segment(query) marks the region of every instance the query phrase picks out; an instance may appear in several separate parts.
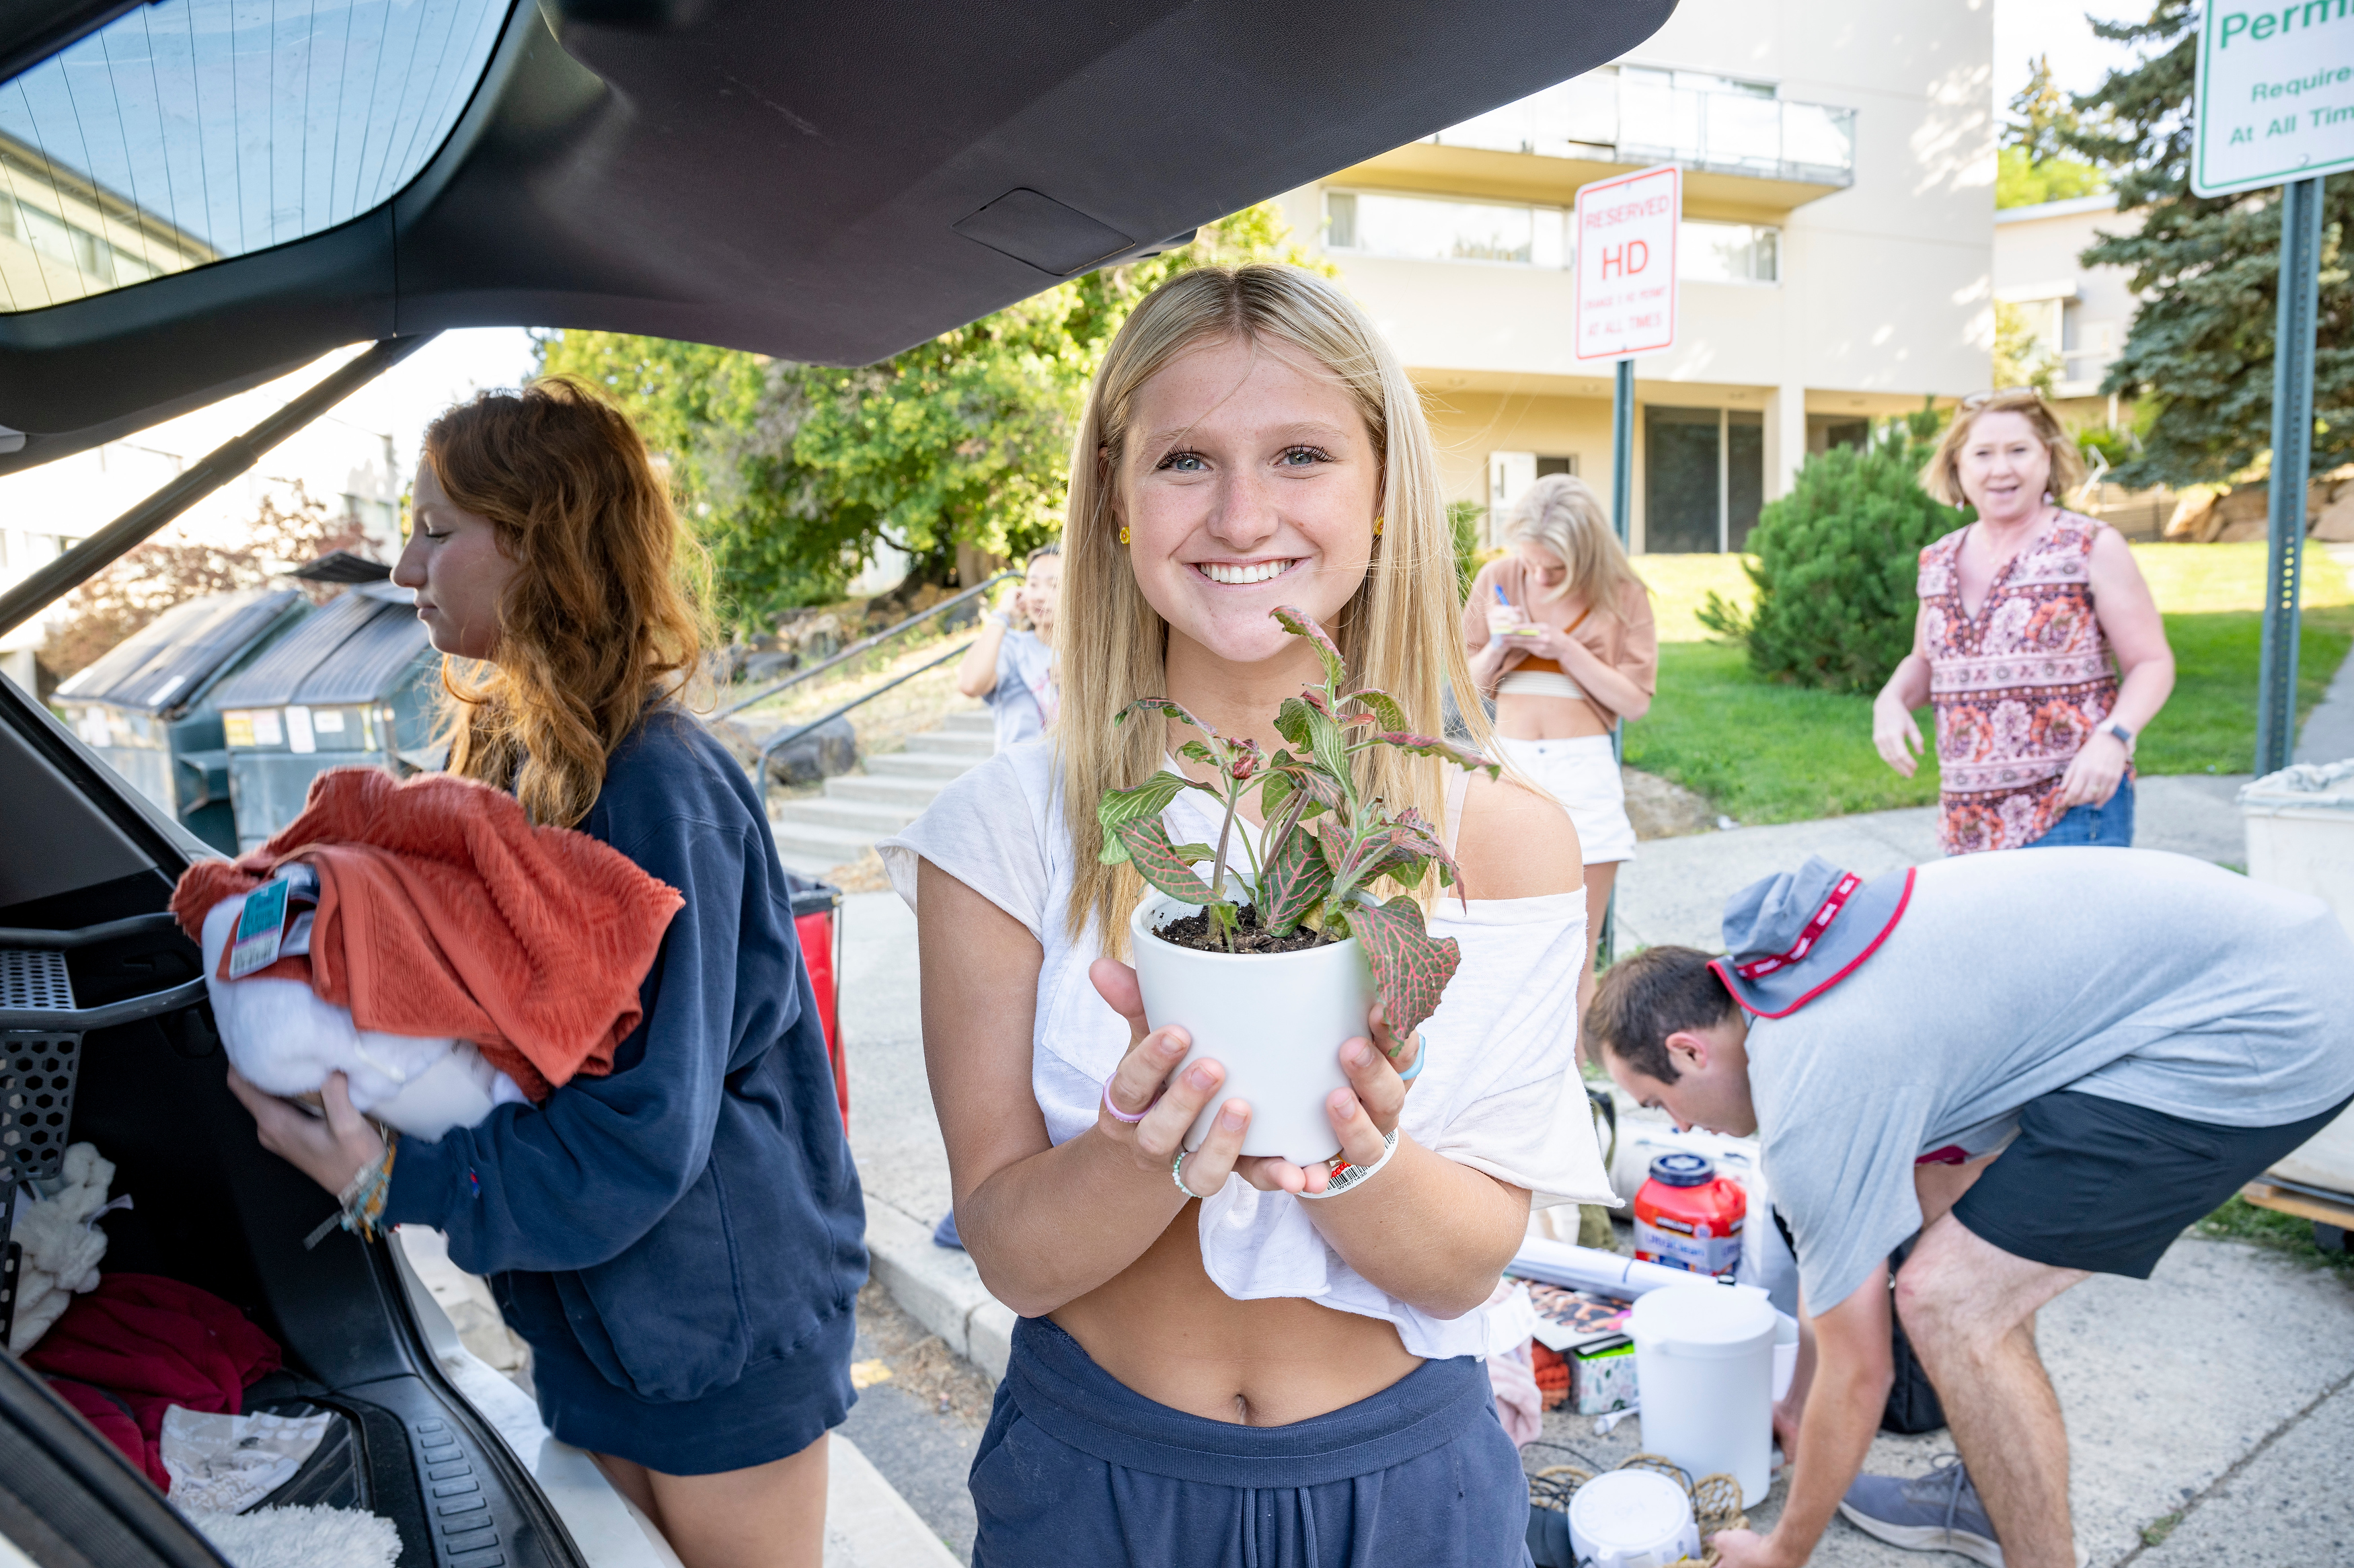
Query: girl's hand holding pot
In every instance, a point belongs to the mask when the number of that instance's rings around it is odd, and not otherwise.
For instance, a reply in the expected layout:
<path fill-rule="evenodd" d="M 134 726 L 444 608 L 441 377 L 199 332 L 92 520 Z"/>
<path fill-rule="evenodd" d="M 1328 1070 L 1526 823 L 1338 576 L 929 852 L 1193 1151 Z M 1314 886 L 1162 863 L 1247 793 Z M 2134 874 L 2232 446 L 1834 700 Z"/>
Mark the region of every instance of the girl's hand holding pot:
<path fill-rule="evenodd" d="M 1225 1079 L 1224 1065 L 1214 1061 L 1196 1062 L 1182 1075 L 1172 1075 L 1191 1047 L 1191 1037 L 1181 1027 L 1148 1031 L 1140 991 L 1132 968 L 1104 958 L 1091 965 L 1088 976 L 1104 1000 L 1130 1023 L 1131 1046 L 1109 1078 L 1097 1114 L 1096 1133 L 1134 1150 L 1139 1167 L 1165 1181 L 1190 1126 Z M 1240 1160 L 1239 1151 L 1251 1116 L 1248 1102 L 1235 1098 L 1222 1109 L 1204 1143 L 1182 1161 L 1188 1189 L 1204 1196 L 1216 1192 L 1237 1168 L 1286 1162 Z M 1293 1192 L 1304 1180 L 1294 1175 Z"/>
<path fill-rule="evenodd" d="M 1386 1023 L 1382 1004 L 1376 1001 L 1368 1018 L 1369 1037 L 1352 1038 L 1340 1047 L 1340 1062 L 1352 1087 L 1333 1091 L 1327 1098 L 1327 1111 L 1340 1143 L 1340 1159 L 1356 1166 L 1371 1166 L 1382 1159 L 1413 1083 L 1400 1075 L 1416 1071 L 1424 1044 L 1419 1034 L 1402 1049 Z M 1320 1193 L 1329 1180 L 1334 1160 L 1310 1166 L 1309 1191 Z"/>
<path fill-rule="evenodd" d="M 1093 964 L 1089 975 L 1100 996 L 1130 1023 L 1131 1047 L 1108 1080 L 1097 1132 L 1134 1148 L 1140 1166 L 1164 1174 L 1174 1160 L 1188 1128 L 1225 1079 L 1222 1064 L 1199 1060 L 1182 1075 L 1171 1076 L 1192 1045 L 1182 1029 L 1149 1030 L 1135 971 L 1108 958 Z M 1340 1047 L 1340 1064 L 1352 1086 L 1330 1094 L 1326 1107 L 1341 1158 L 1359 1165 L 1379 1160 L 1411 1086 L 1399 1074 L 1414 1071 L 1421 1040 L 1400 1051 L 1377 1002 L 1368 1019 L 1369 1036 L 1350 1039 Z M 1250 1120 L 1249 1102 L 1235 1098 L 1223 1108 L 1204 1143 L 1182 1161 L 1185 1187 L 1202 1196 L 1215 1192 L 1233 1173 L 1262 1192 L 1321 1192 L 1333 1161 L 1317 1161 L 1306 1169 L 1280 1157 L 1245 1157 L 1238 1153 Z"/>

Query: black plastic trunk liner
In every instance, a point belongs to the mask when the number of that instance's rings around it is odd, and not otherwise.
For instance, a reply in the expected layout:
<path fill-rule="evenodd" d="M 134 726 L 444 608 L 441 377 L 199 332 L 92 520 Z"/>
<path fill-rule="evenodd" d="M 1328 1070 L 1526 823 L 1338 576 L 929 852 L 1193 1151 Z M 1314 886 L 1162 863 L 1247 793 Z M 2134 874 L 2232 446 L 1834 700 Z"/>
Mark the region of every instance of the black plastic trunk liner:
<path fill-rule="evenodd" d="M 176 928 L 173 916 L 160 912 L 71 930 L 0 928 L 0 1345 L 12 1333 L 22 1250 L 9 1238 L 20 1186 L 53 1182 L 59 1175 L 68 1143 L 83 1037 L 89 1031 L 189 1008 L 203 1001 L 207 990 L 201 979 L 92 1008 L 77 1008 L 66 958 L 67 951 L 132 935 Z"/>

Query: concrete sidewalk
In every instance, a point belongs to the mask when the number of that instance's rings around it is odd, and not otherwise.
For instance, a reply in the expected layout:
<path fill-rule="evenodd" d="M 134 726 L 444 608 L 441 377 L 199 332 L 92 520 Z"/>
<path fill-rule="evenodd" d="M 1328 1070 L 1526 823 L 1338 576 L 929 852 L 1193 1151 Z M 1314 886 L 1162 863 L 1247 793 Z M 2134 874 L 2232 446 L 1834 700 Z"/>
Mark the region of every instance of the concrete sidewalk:
<path fill-rule="evenodd" d="M 1924 807 L 1643 842 L 1619 875 L 1617 911 L 1618 952 L 1669 943 L 1720 950 L 1720 920 L 1725 898 L 1755 879 L 1796 867 L 1813 853 L 1866 877 L 1939 858 L 1935 807 Z M 2136 782 L 2136 846 L 2186 854 L 2239 867 L 2245 863 L 2244 832 L 2234 798 L 2247 775 L 2153 777 Z"/>
<path fill-rule="evenodd" d="M 2354 1292 L 2345 1281 L 2238 1243 L 2184 1239 L 2147 1283 L 2096 1277 L 2043 1313 L 2040 1341 L 2070 1424 L 2079 1542 L 2108 1568 L 2245 1568 L 2354 1561 L 2354 1513 L 2340 1482 L 2354 1458 Z M 1013 1314 L 988 1295 L 966 1255 L 932 1245 L 930 1229 L 950 1202 L 946 1160 L 927 1085 L 920 1039 L 914 918 L 894 894 L 868 894 L 846 900 L 843 1007 L 853 1100 L 852 1139 L 865 1186 L 875 1275 L 907 1311 L 992 1377 L 1002 1374 Z M 1713 948 L 1724 895 L 1816 852 L 1867 874 L 1935 857 L 1934 813 L 1917 810 L 1649 842 L 1623 881 L 1621 945 L 1680 941 Z M 2236 864 L 2245 858 L 2233 796 L 2243 778 L 2147 779 L 2137 799 L 2137 842 Z M 970 1539 L 960 1467 L 970 1455 L 949 1445 L 884 1446 L 869 1442 L 866 1455 L 938 1535 Z M 1892 1568 L 1937 1562 L 1886 1546 L 1837 1522 L 1813 1560 L 1838 1568 Z M 1608 1464 L 1640 1446 L 1639 1418 L 1598 1439 L 1586 1420 L 1553 1415 L 1546 1435 Z M 1884 1472 L 1914 1473 L 1952 1445 L 1942 1434 L 1876 1441 L 1870 1464 Z M 1768 1524 L 1781 1507 L 1780 1486 L 1752 1518 Z"/>

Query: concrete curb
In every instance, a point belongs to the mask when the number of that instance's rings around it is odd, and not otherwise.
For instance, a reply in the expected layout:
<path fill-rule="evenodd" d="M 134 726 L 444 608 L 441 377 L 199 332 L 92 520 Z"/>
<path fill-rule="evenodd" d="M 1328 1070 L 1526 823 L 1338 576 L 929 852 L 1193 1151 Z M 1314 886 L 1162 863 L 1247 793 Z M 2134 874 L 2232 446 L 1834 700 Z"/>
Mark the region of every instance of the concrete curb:
<path fill-rule="evenodd" d="M 885 1203 L 869 1201 L 866 1234 L 873 1277 L 881 1282 L 901 1307 L 960 1355 L 995 1380 L 1002 1380 L 1010 1359 L 1011 1337 L 1017 1315 L 990 1294 L 966 1252 L 935 1245 L 930 1228 Z"/>
<path fill-rule="evenodd" d="M 958 1560 L 860 1450 L 838 1431 L 829 1443 L 827 1516 L 823 1554 L 824 1568 L 959 1568 Z"/>

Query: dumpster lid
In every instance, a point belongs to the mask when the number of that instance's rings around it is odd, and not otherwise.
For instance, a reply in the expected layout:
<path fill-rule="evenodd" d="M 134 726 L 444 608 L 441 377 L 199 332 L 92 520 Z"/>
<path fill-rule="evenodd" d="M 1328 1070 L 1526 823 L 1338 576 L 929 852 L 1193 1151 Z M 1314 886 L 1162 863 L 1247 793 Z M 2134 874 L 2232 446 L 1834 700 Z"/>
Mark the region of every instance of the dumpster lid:
<path fill-rule="evenodd" d="M 290 613 L 308 612 L 300 594 L 291 589 L 253 588 L 202 597 L 173 607 L 104 655 L 58 685 L 54 696 L 59 701 L 99 704 L 150 714 L 185 709 L 201 694 L 213 677 Z"/>
<path fill-rule="evenodd" d="M 364 704 L 390 694 L 416 661 L 430 648 L 427 631 L 416 616 L 411 591 L 381 582 L 356 587 L 337 597 L 240 673 L 222 684 L 214 700 L 222 708 L 272 707 L 294 703 L 321 705 Z"/>
<path fill-rule="evenodd" d="M 2244 814 L 2268 815 L 2284 810 L 2354 811 L 2354 759 L 2321 764 L 2298 764 L 2243 785 L 2236 799 Z"/>

